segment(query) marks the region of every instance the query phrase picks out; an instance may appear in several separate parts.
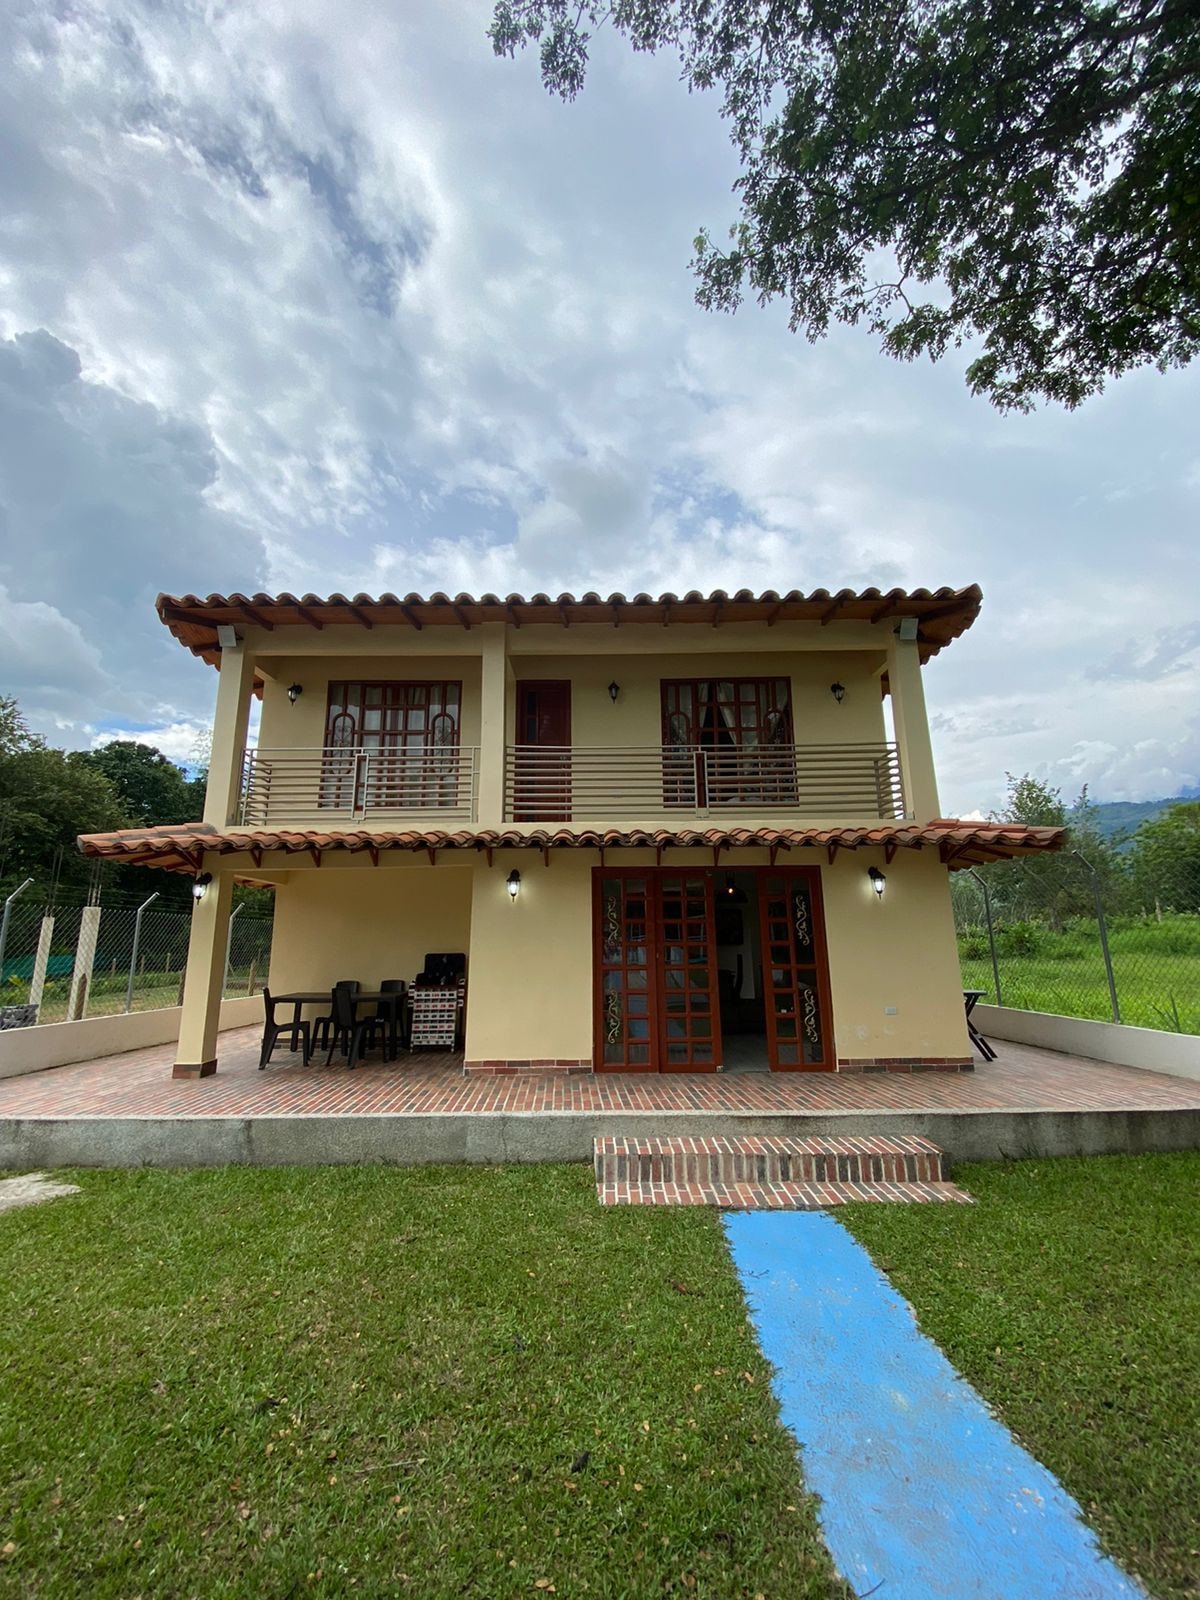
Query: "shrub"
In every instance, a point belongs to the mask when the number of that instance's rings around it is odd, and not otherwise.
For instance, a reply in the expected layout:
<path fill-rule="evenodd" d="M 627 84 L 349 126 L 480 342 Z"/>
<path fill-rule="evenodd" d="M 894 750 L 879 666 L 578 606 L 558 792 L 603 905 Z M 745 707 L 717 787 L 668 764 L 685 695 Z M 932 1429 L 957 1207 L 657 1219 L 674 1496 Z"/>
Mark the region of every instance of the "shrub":
<path fill-rule="evenodd" d="M 1034 923 L 1027 921 L 1016 921 L 1000 931 L 997 936 L 997 946 L 1000 953 L 1013 956 L 1031 956 L 1037 953 L 1042 943 L 1043 931 Z"/>

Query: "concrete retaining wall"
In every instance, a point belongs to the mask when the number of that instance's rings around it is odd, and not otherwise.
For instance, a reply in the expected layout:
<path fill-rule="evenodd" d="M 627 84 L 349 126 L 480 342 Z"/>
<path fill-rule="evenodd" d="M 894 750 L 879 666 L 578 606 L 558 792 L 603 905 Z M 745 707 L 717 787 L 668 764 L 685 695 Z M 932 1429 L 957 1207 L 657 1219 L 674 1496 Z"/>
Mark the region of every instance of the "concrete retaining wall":
<path fill-rule="evenodd" d="M 171 1007 L 5 1031 L 0 1036 L 0 1079 L 13 1077 L 175 1041 L 179 1035 L 181 1008 Z M 263 1003 L 260 994 L 222 1002 L 220 1025 L 222 1030 L 256 1024 L 263 1019 Z"/>
<path fill-rule="evenodd" d="M 990 1036 L 1118 1064 L 1200 1081 L 1200 1037 L 1090 1020 L 979 1004 L 972 1017 L 986 1038 Z"/>
<path fill-rule="evenodd" d="M 357 1163 L 419 1165 L 432 1163 L 591 1162 L 594 1138 L 603 1134 L 693 1136 L 920 1134 L 936 1142 L 953 1161 L 1173 1151 L 1200 1148 L 1200 1108 L 1115 1111 L 848 1112 L 794 1115 L 725 1112 L 433 1114 L 151 1118 L 13 1118 L 0 1120 L 0 1167 L 20 1170 L 76 1166 L 102 1167 L 305 1166 Z"/>

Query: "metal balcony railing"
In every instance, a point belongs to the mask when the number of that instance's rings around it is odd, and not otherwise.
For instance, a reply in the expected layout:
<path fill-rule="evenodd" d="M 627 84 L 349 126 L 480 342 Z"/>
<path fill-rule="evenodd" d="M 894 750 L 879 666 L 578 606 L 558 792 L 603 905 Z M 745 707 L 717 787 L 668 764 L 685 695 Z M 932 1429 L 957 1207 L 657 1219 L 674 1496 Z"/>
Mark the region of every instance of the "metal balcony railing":
<path fill-rule="evenodd" d="M 478 753 L 474 747 L 433 746 L 415 749 L 271 748 L 248 751 L 244 760 L 239 821 L 247 827 L 358 822 L 382 815 L 442 822 L 475 820 Z"/>
<path fill-rule="evenodd" d="M 505 776 L 505 818 L 517 822 L 581 821 L 604 823 L 663 816 L 756 813 L 805 817 L 897 819 L 905 815 L 898 751 L 892 742 L 828 745 L 736 747 L 577 747 L 509 746 Z"/>

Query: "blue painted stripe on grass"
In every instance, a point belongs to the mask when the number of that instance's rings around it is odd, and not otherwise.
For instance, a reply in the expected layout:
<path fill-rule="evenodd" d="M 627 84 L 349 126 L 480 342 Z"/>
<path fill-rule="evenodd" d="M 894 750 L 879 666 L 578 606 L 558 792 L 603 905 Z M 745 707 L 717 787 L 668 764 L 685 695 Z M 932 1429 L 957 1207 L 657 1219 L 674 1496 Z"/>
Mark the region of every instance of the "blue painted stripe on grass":
<path fill-rule="evenodd" d="M 802 1445 L 805 1482 L 820 1497 L 819 1518 L 835 1563 L 860 1597 L 872 1592 L 884 1600 L 1144 1600 L 1144 1591 L 1101 1553 L 1076 1504 L 1052 1475 L 1019 1445 L 917 1325 L 911 1308 L 843 1227 L 824 1213 L 762 1212 L 725 1215 L 725 1230 L 763 1351 L 776 1370 L 773 1384 L 784 1422 Z"/>

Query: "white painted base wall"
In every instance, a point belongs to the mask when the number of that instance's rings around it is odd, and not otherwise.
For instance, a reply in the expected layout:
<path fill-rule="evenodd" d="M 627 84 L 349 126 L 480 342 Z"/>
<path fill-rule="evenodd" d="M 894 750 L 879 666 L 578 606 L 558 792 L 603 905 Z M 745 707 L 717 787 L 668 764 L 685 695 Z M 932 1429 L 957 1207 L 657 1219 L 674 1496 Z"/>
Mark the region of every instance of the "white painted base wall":
<path fill-rule="evenodd" d="M 972 1016 L 984 1036 L 1037 1046 L 1121 1065 L 1169 1074 L 1200 1081 L 1200 1037 L 1090 1020 L 979 1004 Z"/>
<path fill-rule="evenodd" d="M 182 1008 L 172 1007 L 8 1030 L 0 1034 L 0 1079 L 7 1078 L 171 1042 L 178 1038 Z M 222 1030 L 261 1023 L 264 1014 L 261 994 L 223 1001 L 219 1026 Z"/>

